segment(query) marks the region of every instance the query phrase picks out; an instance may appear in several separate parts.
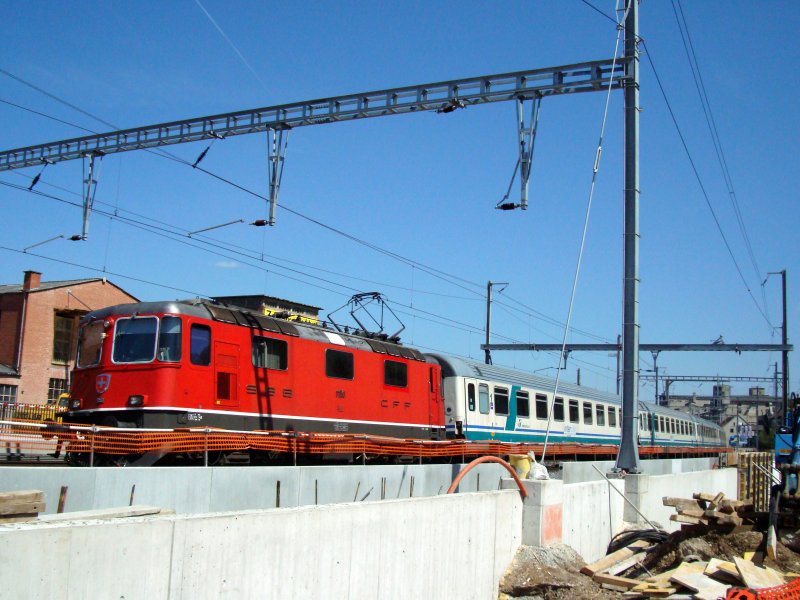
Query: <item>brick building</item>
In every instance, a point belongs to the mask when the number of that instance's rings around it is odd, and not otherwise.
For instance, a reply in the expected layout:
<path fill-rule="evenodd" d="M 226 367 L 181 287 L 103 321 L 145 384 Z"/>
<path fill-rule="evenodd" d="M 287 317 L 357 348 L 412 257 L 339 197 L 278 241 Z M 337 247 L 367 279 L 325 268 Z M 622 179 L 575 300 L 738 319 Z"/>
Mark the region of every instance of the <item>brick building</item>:
<path fill-rule="evenodd" d="M 15 402 L 29 404 L 42 404 L 55 400 L 68 389 L 70 372 L 74 365 L 77 328 L 80 317 L 89 311 L 112 305 L 138 301 L 135 297 L 103 278 L 42 282 L 40 272 L 25 271 L 23 284 L 0 285 L 0 402 Z"/>

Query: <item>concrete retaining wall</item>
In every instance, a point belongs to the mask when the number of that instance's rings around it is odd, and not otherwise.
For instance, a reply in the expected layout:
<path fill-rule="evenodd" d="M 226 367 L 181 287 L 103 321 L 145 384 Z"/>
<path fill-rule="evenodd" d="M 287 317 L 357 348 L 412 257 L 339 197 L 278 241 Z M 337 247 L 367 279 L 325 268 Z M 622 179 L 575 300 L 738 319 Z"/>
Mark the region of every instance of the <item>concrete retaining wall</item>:
<path fill-rule="evenodd" d="M 45 492 L 46 513 L 56 512 L 61 486 L 69 486 L 65 509 L 72 511 L 129 506 L 133 489 L 135 504 L 147 504 L 172 509 L 181 514 L 193 514 L 206 512 L 290 507 L 359 501 L 367 502 L 444 494 L 463 465 L 405 465 L 288 467 L 176 467 L 172 468 L 134 467 L 116 468 L 0 467 L 0 491 L 36 489 Z M 483 464 L 472 470 L 462 481 L 459 492 L 499 490 L 500 479 L 508 474 L 499 464 Z"/>
<path fill-rule="evenodd" d="M 105 523 L 20 525 L 0 527 L 0 598 L 91 600 L 97 598 L 153 599 L 282 598 L 496 598 L 499 579 L 520 544 L 522 503 L 516 491 L 486 493 L 470 493 L 376 503 L 357 503 L 274 510 L 119 520 Z"/>

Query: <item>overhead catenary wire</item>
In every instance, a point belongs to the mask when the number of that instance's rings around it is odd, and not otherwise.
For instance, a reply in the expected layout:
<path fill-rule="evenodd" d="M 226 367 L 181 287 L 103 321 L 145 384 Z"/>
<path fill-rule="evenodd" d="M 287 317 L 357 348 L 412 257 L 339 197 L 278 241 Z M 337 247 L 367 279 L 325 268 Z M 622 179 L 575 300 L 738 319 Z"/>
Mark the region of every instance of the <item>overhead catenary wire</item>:
<path fill-rule="evenodd" d="M 600 165 L 604 137 L 611 97 L 613 79 L 613 75 L 609 82 L 605 102 L 598 143 L 592 170 L 592 174 L 580 243 L 573 280 L 571 295 L 562 340 L 562 346 L 555 380 L 552 403 L 549 410 L 546 431 L 540 461 L 544 461 L 546 455 L 562 370 L 565 359 L 565 353 L 579 277 L 591 213 L 591 209 Z M 620 41 L 622 36 L 623 28 L 621 24 L 625 22 L 631 3 L 639 0 L 627 0 L 626 4 L 627 8 L 617 27 L 617 34 L 613 56 L 613 60 L 611 72 L 613 73 L 618 58 Z M 562 410 L 565 409 L 562 399 Z"/>

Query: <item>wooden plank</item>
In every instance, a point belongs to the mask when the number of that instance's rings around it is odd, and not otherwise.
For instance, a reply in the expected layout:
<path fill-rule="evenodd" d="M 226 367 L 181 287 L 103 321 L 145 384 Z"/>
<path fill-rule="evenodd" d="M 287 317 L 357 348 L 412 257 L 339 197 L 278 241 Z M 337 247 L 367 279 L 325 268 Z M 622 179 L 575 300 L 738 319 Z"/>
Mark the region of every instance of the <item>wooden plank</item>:
<path fill-rule="evenodd" d="M 624 591 L 629 590 L 641 584 L 639 580 L 616 576 L 599 572 L 592 577 L 593 580 L 601 584 L 606 584 L 618 587 L 624 588 Z"/>
<path fill-rule="evenodd" d="M 645 540 L 637 540 L 628 546 L 612 553 L 592 564 L 584 566 L 580 572 L 587 575 L 592 576 L 596 573 L 606 571 L 610 567 L 634 555 L 640 550 L 651 546 L 651 543 Z"/>
<path fill-rule="evenodd" d="M 776 560 L 777 554 L 777 539 L 776 532 L 774 524 L 770 524 L 767 531 L 767 544 L 766 542 L 768 556 L 773 560 Z"/>
<path fill-rule="evenodd" d="M 693 499 L 689 499 L 677 497 L 662 497 L 662 502 L 664 506 L 669 506 L 674 507 L 678 510 L 687 509 L 705 509 L 705 504 Z"/>
<path fill-rule="evenodd" d="M 702 500 L 708 502 L 713 502 L 716 496 L 712 494 L 704 493 L 694 493 L 692 497 L 696 500 Z"/>
<path fill-rule="evenodd" d="M 20 514 L 35 514 L 44 511 L 45 507 L 44 501 L 39 501 L 37 502 L 21 502 L 15 503 L 7 502 L 0 505 L 0 516 Z"/>
<path fill-rule="evenodd" d="M 22 491 L 0 492 L 0 507 L 8 503 L 13 504 L 24 502 L 44 502 L 44 492 L 37 490 L 24 490 Z"/>
<path fill-rule="evenodd" d="M 699 518 L 691 516 L 680 514 L 670 514 L 670 520 L 676 522 L 689 524 L 694 525 L 702 524 L 703 525 L 708 525 L 710 520 L 703 518 Z"/>
<path fill-rule="evenodd" d="M 615 564 L 606 570 L 607 573 L 614 575 L 621 573 L 643 561 L 646 556 L 646 552 L 640 552 L 624 560 Z"/>
<path fill-rule="evenodd" d="M 723 492 L 719 492 L 714 498 L 711 503 L 711 508 L 716 508 L 724 498 L 725 496 Z"/>
<path fill-rule="evenodd" d="M 94 510 L 67 512 L 58 514 L 42 515 L 39 520 L 46 522 L 55 522 L 75 520 L 102 520 L 160 514 L 166 513 L 159 507 L 140 505 L 133 505 L 135 506 Z"/>
<path fill-rule="evenodd" d="M 728 514 L 713 510 L 705 510 L 705 517 L 709 519 L 713 519 L 717 524 L 738 526 L 743 524 L 742 518 L 734 514 Z"/>
<path fill-rule="evenodd" d="M 726 595 L 727 590 L 730 586 L 710 578 L 704 574 L 704 570 L 707 568 L 708 564 L 704 562 L 698 562 L 694 563 L 682 563 L 670 580 L 689 589 L 694 592 L 694 597 L 700 600 L 715 600 Z"/>
<path fill-rule="evenodd" d="M 705 516 L 706 511 L 700 508 L 694 509 L 679 509 L 677 513 L 689 517 L 702 518 Z"/>
<path fill-rule="evenodd" d="M 0 517 L 0 524 L 3 524 L 19 522 L 36 521 L 39 513 L 34 513 L 22 514 L 18 513 L 18 514 Z"/>
<path fill-rule="evenodd" d="M 714 558 L 711 558 L 704 572 L 704 574 L 724 583 L 728 583 L 732 585 L 741 585 L 742 582 L 739 576 L 738 570 L 733 562 L 725 561 Z"/>
<path fill-rule="evenodd" d="M 738 557 L 734 557 L 734 562 L 741 579 L 746 587 L 754 589 L 779 586 L 785 583 L 784 579 L 778 572 L 771 569 L 762 569 L 749 561 Z"/>

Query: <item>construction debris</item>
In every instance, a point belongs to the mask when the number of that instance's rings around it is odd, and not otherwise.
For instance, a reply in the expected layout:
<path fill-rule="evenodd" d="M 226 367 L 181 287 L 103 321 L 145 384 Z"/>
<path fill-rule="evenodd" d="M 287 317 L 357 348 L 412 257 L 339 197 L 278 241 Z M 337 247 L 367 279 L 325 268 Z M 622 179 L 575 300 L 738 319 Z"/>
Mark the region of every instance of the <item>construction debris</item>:
<path fill-rule="evenodd" d="M 759 598 L 758 590 L 770 590 L 770 598 L 800 598 L 800 555 L 776 539 L 774 552 L 767 550 L 766 538 L 767 514 L 755 510 L 753 501 L 728 499 L 721 493 L 696 493 L 690 498 L 663 497 L 663 505 L 676 508 L 672 520 L 683 524 L 681 529 L 670 534 L 660 531 L 625 532 L 613 539 L 608 555 L 588 565 L 567 553 L 572 550 L 562 545 L 534 549 L 523 547 L 501 581 L 500 598 L 535 598 L 540 600 L 604 598 L 646 599 L 653 598 L 716 600 L 722 598 Z M 555 562 L 547 555 L 551 548 L 563 557 Z M 778 585 L 789 591 L 782 595 L 773 595 Z M 787 536 L 787 544 L 800 535 L 800 531 L 794 536 Z"/>
<path fill-rule="evenodd" d="M 36 520 L 38 514 L 45 509 L 44 495 L 42 491 L 32 490 L 24 491 L 0 492 L 0 523 L 8 523 L 29 521 Z"/>

